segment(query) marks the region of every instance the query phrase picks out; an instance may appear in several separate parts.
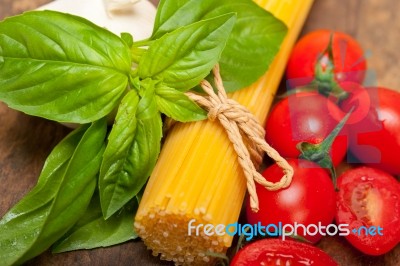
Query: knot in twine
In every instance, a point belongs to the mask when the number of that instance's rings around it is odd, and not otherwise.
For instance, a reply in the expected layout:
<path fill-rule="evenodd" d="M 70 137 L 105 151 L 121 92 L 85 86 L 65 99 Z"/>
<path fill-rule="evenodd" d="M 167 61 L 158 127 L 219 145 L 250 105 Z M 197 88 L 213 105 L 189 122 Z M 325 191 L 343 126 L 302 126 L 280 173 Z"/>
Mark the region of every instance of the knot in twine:
<path fill-rule="evenodd" d="M 258 212 L 259 208 L 259 204 L 255 182 L 266 188 L 267 190 L 274 191 L 289 186 L 293 176 L 293 169 L 284 158 L 280 156 L 278 152 L 267 143 L 264 138 L 265 133 L 264 129 L 258 122 L 252 113 L 243 106 L 233 100 L 228 98 L 223 85 L 219 71 L 219 67 L 217 64 L 213 69 L 214 79 L 217 90 L 217 95 L 212 86 L 207 80 L 203 80 L 200 85 L 208 96 L 204 96 L 190 92 L 185 94 L 208 112 L 208 119 L 212 121 L 218 119 L 221 124 L 227 132 L 229 139 L 233 145 L 234 149 L 238 156 L 238 160 L 244 172 L 247 183 L 247 188 L 250 198 L 250 206 L 254 212 Z M 282 169 L 284 176 L 277 182 L 271 182 L 266 180 L 257 170 L 255 164 L 258 167 L 262 160 L 262 155 L 264 151 Z"/>

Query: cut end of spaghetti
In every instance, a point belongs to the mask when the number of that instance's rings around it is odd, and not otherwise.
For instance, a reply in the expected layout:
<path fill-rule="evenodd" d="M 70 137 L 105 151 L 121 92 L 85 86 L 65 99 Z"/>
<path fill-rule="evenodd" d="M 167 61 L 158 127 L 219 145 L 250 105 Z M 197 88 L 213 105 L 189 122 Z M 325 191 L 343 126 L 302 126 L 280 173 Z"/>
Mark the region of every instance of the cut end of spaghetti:
<path fill-rule="evenodd" d="M 145 213 L 136 215 L 134 226 L 137 233 L 141 237 L 148 249 L 151 249 L 154 256 L 160 256 L 162 260 L 172 261 L 177 265 L 203 265 L 215 262 L 216 258 L 208 254 L 215 253 L 226 253 L 231 241 L 225 237 L 214 234 L 212 235 L 206 235 L 203 228 L 200 224 L 204 225 L 208 223 L 207 218 L 207 213 L 198 212 L 202 215 L 195 217 L 191 217 L 187 214 L 178 214 L 166 213 L 162 210 L 150 209 Z"/>

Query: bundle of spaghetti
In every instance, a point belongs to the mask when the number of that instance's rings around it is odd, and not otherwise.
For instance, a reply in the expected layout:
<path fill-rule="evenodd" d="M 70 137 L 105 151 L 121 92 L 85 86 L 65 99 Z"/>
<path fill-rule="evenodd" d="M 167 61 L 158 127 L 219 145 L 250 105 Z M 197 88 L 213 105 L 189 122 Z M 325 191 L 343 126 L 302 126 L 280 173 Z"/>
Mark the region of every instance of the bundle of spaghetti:
<path fill-rule="evenodd" d="M 216 121 L 207 121 L 175 124 L 168 134 L 163 146 L 160 156 L 147 185 L 136 215 L 134 225 L 136 231 L 148 248 L 152 250 L 154 255 L 161 255 L 161 259 L 170 260 L 178 264 L 188 265 L 205 264 L 211 262 L 214 258 L 211 253 L 225 253 L 232 243 L 233 237 L 229 234 L 220 234 L 216 232 L 206 235 L 204 225 L 209 224 L 214 226 L 231 224 L 237 222 L 246 192 L 246 180 L 234 149 L 223 127 Z M 253 85 L 228 95 L 251 111 L 259 121 L 263 125 L 281 79 L 292 47 L 296 40 L 312 4 L 312 0 L 256 0 L 256 3 L 273 14 L 287 25 L 288 31 L 278 53 L 268 71 Z M 197 230 L 191 230 L 197 226 Z M 203 228 L 198 225 L 203 224 Z"/>

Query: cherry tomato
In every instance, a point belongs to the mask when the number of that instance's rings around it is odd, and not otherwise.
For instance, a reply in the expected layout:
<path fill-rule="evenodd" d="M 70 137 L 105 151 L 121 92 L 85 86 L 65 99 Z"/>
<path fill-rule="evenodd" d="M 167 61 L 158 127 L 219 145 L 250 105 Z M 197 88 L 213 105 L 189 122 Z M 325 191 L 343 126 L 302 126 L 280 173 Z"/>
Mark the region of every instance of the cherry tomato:
<path fill-rule="evenodd" d="M 287 65 L 286 75 L 288 80 L 295 80 L 296 86 L 306 85 L 314 79 L 316 74 L 316 65 L 319 64 L 320 69 L 324 70 L 330 61 L 333 66 L 334 78 L 337 82 L 350 81 L 362 83 L 367 68 L 366 61 L 363 56 L 363 51 L 357 41 L 347 34 L 340 32 L 335 32 L 328 30 L 318 30 L 309 33 L 300 39 L 296 44 L 293 49 Z M 332 50 L 333 62 L 329 59 L 329 55 L 326 51 L 331 38 L 331 34 L 333 34 Z"/>
<path fill-rule="evenodd" d="M 343 116 L 341 111 L 334 102 L 315 92 L 303 92 L 292 94 L 276 104 L 270 113 L 266 123 L 266 141 L 280 153 L 283 157 L 294 158 L 299 158 L 300 152 L 297 148 L 298 143 L 303 142 L 308 142 L 314 144 L 321 143 L 335 127 Z M 347 151 L 347 129 L 344 127 L 334 141 L 329 152 L 334 166 L 336 166 L 342 161 Z"/>
<path fill-rule="evenodd" d="M 336 223 L 349 225 L 350 233 L 346 238 L 353 246 L 366 254 L 373 255 L 380 255 L 387 252 L 397 245 L 400 241 L 400 184 L 394 177 L 383 171 L 368 167 L 361 167 L 345 171 L 338 179 L 338 185 Z"/>
<path fill-rule="evenodd" d="M 294 159 L 287 160 L 294 170 L 294 175 L 290 186 L 284 189 L 273 191 L 269 191 L 263 187 L 257 184 L 256 189 L 259 200 L 259 211 L 256 213 L 251 210 L 250 204 L 248 198 L 246 203 L 248 224 L 257 224 L 260 222 L 262 226 L 267 226 L 270 224 L 278 225 L 281 221 L 282 225 L 288 224 L 293 225 L 296 223 L 306 226 L 312 224 L 326 226 L 332 222 L 335 214 L 336 205 L 335 200 L 336 196 L 333 184 L 327 171 L 316 164 L 310 161 Z M 266 169 L 262 174 L 267 180 L 275 182 L 279 180 L 282 176 L 282 169 L 275 164 Z M 313 243 L 317 242 L 322 236 L 318 233 L 315 235 L 305 234 L 303 229 L 299 228 L 297 233 Z"/>
<path fill-rule="evenodd" d="M 367 115 L 357 122 L 348 125 L 349 129 L 349 146 L 350 150 L 361 162 L 370 166 L 375 167 L 396 175 L 400 175 L 400 161 L 399 157 L 400 151 L 400 93 L 389 89 L 378 87 L 380 88 L 369 88 L 353 94 L 347 99 L 341 103 L 341 107 L 347 111 L 351 106 L 358 105 L 357 109 L 363 108 L 368 110 Z M 369 107 L 365 103 L 367 98 L 369 98 Z"/>
<path fill-rule="evenodd" d="M 348 94 L 346 99 L 342 100 L 339 106 L 342 111 L 340 116 L 335 119 L 339 120 L 350 111 L 352 112 L 349 118 L 346 122 L 347 125 L 357 123 L 364 119 L 368 114 L 371 106 L 371 102 L 377 101 L 375 99 L 371 99 L 366 89 L 361 85 L 357 83 L 353 82 L 341 82 L 339 85 L 342 90 Z M 333 95 L 331 95 L 329 98 L 336 102 L 339 100 Z M 330 111 L 331 114 L 336 115 L 336 112 Z"/>
<path fill-rule="evenodd" d="M 298 266 L 302 265 L 327 266 L 334 266 L 338 265 L 330 256 L 323 251 L 313 246 L 295 241 L 288 240 L 284 241 L 277 239 L 263 239 L 251 243 L 242 248 L 234 257 L 231 263 L 231 266 L 248 266 L 263 265 L 268 266 L 285 265 Z"/>

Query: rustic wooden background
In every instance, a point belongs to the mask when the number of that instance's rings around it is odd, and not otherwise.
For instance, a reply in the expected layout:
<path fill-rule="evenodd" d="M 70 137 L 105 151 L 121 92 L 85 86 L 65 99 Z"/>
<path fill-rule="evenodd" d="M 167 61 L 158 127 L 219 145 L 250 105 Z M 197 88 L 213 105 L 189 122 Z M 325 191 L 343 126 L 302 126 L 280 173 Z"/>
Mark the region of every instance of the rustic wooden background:
<path fill-rule="evenodd" d="M 398 43 L 400 39 L 400 17 L 397 13 L 400 8 L 400 1 L 392 0 L 316 0 L 303 30 L 303 34 L 316 29 L 323 28 L 344 31 L 356 38 L 361 43 L 367 54 L 369 67 L 375 75 L 378 84 L 400 91 L 400 81 L 398 73 L 400 69 L 400 53 Z M 58 124 L 38 118 L 30 117 L 7 108 L 4 104 L 0 103 L 0 217 L 34 186 L 44 161 L 51 150 L 70 130 Z M 80 251 L 54 255 L 48 252 L 32 260 L 28 265 L 170 265 L 151 256 L 141 241 L 133 241 L 122 245 L 89 251 Z M 400 244 L 391 252 L 383 256 L 373 257 L 366 256 L 355 250 L 343 239 L 336 237 L 324 239 L 318 246 L 325 250 L 342 265 L 363 265 L 391 266 L 400 265 Z M 0 0 L 0 19 L 32 9 L 51 1 L 49 0 Z M 151 0 L 155 5 L 158 0 Z"/>

